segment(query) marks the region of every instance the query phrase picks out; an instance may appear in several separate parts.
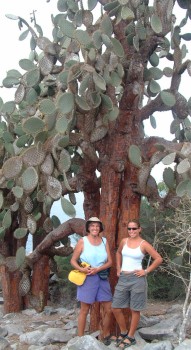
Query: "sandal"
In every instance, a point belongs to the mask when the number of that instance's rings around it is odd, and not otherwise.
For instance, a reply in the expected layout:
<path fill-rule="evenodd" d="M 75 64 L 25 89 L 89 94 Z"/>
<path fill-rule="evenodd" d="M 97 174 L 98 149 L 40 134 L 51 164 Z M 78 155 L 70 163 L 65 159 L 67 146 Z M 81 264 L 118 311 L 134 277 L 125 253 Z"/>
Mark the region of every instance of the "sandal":
<path fill-rule="evenodd" d="M 109 346 L 112 342 L 116 342 L 117 338 L 113 335 L 109 335 L 105 337 L 105 339 L 104 337 L 102 341 L 104 345 Z"/>
<path fill-rule="evenodd" d="M 131 346 L 136 344 L 136 342 L 135 338 L 129 337 L 127 334 L 125 338 L 125 339 L 124 338 L 120 344 L 124 345 L 122 346 L 124 347 L 120 346 L 119 348 L 123 350 L 124 349 Z M 130 341 L 128 342 L 125 341 L 125 340 L 126 339 Z"/>
<path fill-rule="evenodd" d="M 128 335 L 126 334 L 128 333 L 124 334 L 121 333 L 119 337 L 116 339 L 115 346 L 118 347 L 119 347 L 119 346 Z"/>

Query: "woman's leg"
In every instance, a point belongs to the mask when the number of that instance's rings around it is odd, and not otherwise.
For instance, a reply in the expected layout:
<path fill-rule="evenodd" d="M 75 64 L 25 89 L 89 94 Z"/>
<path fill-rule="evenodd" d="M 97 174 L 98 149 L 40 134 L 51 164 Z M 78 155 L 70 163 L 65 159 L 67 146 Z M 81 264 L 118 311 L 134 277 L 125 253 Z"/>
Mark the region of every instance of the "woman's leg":
<path fill-rule="evenodd" d="M 137 329 L 140 318 L 140 311 L 136 311 L 132 310 L 132 316 L 131 320 L 130 327 L 128 334 L 128 337 L 131 338 L 133 338 L 132 340 L 128 339 L 128 338 L 125 338 L 122 343 L 119 347 L 121 349 L 125 348 L 124 347 L 124 344 L 131 344 L 133 340 L 134 344 L 136 343 L 134 339 L 134 337 L 135 332 Z"/>
<path fill-rule="evenodd" d="M 125 318 L 123 312 L 124 311 L 120 308 L 112 308 L 112 311 L 114 315 L 120 329 L 121 334 L 126 334 L 127 332 L 127 330 Z"/>
<path fill-rule="evenodd" d="M 86 323 L 87 315 L 88 315 L 91 304 L 87 304 L 83 302 L 81 302 L 80 313 L 79 311 L 78 322 L 78 334 L 79 336 L 83 336 L 84 334 Z"/>
<path fill-rule="evenodd" d="M 138 311 L 132 310 L 132 316 L 131 320 L 130 327 L 128 334 L 128 336 L 134 338 L 135 330 L 136 332 L 139 323 L 140 317 L 140 311 Z"/>
<path fill-rule="evenodd" d="M 102 302 L 104 315 L 103 326 L 103 334 L 104 338 L 110 335 L 111 316 L 112 314 L 111 307 L 111 303 L 110 301 L 108 302 Z"/>

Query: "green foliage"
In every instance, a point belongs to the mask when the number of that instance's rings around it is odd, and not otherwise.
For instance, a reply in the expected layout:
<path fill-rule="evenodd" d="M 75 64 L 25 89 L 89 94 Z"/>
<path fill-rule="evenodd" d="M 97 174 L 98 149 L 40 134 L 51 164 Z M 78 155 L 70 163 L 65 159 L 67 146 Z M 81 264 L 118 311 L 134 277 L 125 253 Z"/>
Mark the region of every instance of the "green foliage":
<path fill-rule="evenodd" d="M 149 284 L 148 294 L 151 299 L 163 299 L 172 300 L 185 297 L 189 280 L 190 262 L 191 260 L 189 247 L 190 237 L 191 218 L 190 201 L 189 197 L 183 197 L 178 207 L 173 210 L 159 211 L 157 207 L 151 207 L 146 199 L 142 200 L 140 221 L 143 228 L 143 237 L 151 243 L 161 254 L 164 260 L 163 264 L 158 269 L 148 276 L 148 286 Z M 161 183 L 159 187 L 160 192 L 166 191 L 166 187 L 164 183 Z M 144 259 L 144 267 L 146 268 L 149 256 Z"/>
<path fill-rule="evenodd" d="M 57 266 L 57 275 L 58 279 L 57 283 L 57 287 L 51 286 L 51 283 L 49 289 L 50 297 L 54 303 L 62 303 L 63 306 L 67 306 L 71 304 L 71 300 L 72 301 L 76 299 L 76 286 L 72 283 L 70 283 L 68 279 L 68 275 L 72 268 L 70 261 L 71 257 L 64 257 L 56 256 L 55 255 L 54 260 Z M 54 295 L 54 293 L 56 295 L 56 299 Z M 52 292 L 52 288 L 54 291 L 55 292 Z M 56 288 L 56 292 L 54 289 L 55 288 Z"/>
<path fill-rule="evenodd" d="M 163 171 L 163 176 L 164 182 L 169 189 L 173 189 L 174 187 L 175 182 L 174 173 L 172 169 L 173 168 L 168 167 L 170 168 L 165 168 L 164 173 Z"/>
<path fill-rule="evenodd" d="M 129 147 L 128 154 L 130 160 L 135 166 L 140 167 L 141 167 L 142 160 L 141 157 L 141 153 L 139 147 L 136 145 L 132 145 Z"/>
<path fill-rule="evenodd" d="M 185 294 L 185 292 L 183 284 L 178 278 L 171 276 L 166 273 L 161 273 L 158 271 L 155 273 L 151 274 L 147 277 L 148 281 L 148 298 L 153 299 L 157 299 L 161 300 L 172 301 L 183 298 Z"/>
<path fill-rule="evenodd" d="M 179 5 L 182 9 L 187 9 L 188 11 L 188 15 L 191 20 L 191 10 L 190 1 L 188 0 L 177 0 L 177 1 Z"/>
<path fill-rule="evenodd" d="M 15 230 L 14 233 L 14 237 L 18 239 L 20 239 L 26 236 L 27 232 L 27 229 L 25 228 L 19 228 Z"/>
<path fill-rule="evenodd" d="M 68 274 L 73 268 L 70 263 L 70 261 L 71 257 L 65 257 L 55 256 L 54 259 L 57 265 L 57 274 L 59 278 L 66 279 L 67 281 Z"/>
<path fill-rule="evenodd" d="M 20 247 L 20 249 L 19 247 L 16 253 L 16 264 L 17 268 L 22 266 L 25 260 L 25 251 L 24 247 Z"/>
<path fill-rule="evenodd" d="M 63 209 L 63 210 L 67 215 L 71 217 L 75 217 L 76 213 L 75 209 L 72 203 L 69 202 L 66 198 L 62 197 L 61 198 L 61 205 Z"/>

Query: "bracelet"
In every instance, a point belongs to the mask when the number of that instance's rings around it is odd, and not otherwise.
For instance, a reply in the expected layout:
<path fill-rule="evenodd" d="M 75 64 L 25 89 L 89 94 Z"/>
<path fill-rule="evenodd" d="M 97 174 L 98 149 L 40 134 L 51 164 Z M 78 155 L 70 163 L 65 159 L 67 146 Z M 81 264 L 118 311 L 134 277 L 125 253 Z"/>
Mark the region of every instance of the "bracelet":
<path fill-rule="evenodd" d="M 148 273 L 147 269 L 144 270 L 145 275 L 149 274 Z"/>

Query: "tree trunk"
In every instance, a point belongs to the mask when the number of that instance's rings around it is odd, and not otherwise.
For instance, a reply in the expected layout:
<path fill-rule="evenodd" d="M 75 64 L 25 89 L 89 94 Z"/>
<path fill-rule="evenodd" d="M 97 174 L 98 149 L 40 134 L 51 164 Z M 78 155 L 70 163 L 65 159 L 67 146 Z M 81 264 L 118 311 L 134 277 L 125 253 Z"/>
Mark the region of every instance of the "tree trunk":
<path fill-rule="evenodd" d="M 140 210 L 141 196 L 134 191 L 138 181 L 137 179 L 138 171 L 128 160 L 128 149 L 133 140 L 139 139 L 140 143 L 140 134 L 138 128 L 134 123 L 134 116 L 126 111 L 121 111 L 118 126 L 118 133 L 114 129 L 108 138 L 107 148 L 108 153 L 101 165 L 101 182 L 100 214 L 99 217 L 103 222 L 105 227 L 103 235 L 107 238 L 110 248 L 113 262 L 111 270 L 110 279 L 111 288 L 113 293 L 117 282 L 116 269 L 116 251 L 121 240 L 128 236 L 127 228 L 127 224 L 130 219 L 138 219 Z M 92 308 L 91 317 L 91 330 L 101 329 L 102 319 L 100 322 L 100 308 L 97 304 Z M 130 309 L 125 309 L 124 312 L 127 324 L 127 329 L 129 329 L 129 325 L 131 314 Z M 111 332 L 114 333 L 119 332 L 116 322 L 113 319 Z"/>
<path fill-rule="evenodd" d="M 49 261 L 49 257 L 45 255 L 43 255 L 34 265 L 33 269 L 32 282 L 31 291 L 33 298 L 35 295 L 39 301 L 37 304 L 36 309 L 40 312 L 42 311 L 47 304 L 48 299 L 49 287 L 49 280 L 50 272 Z"/>
<path fill-rule="evenodd" d="M 33 265 L 33 269 L 31 285 L 31 295 L 27 296 L 26 299 L 26 303 L 32 304 L 38 312 L 41 312 L 47 304 L 49 292 L 49 279 L 50 273 L 49 256 L 47 255 L 40 255 L 40 257 Z M 34 235 L 33 238 L 33 249 L 35 249 L 43 240 L 46 236 L 46 234 L 44 233 L 40 235 Z M 43 214 L 38 222 L 38 227 L 42 227 L 45 219 L 45 215 Z M 43 209 L 41 206 L 41 210 L 43 211 Z"/>
<path fill-rule="evenodd" d="M 100 329 L 100 331 L 102 327 L 101 326 L 101 317 L 100 302 L 96 302 L 91 306 L 90 313 L 90 331 L 92 332 L 96 331 Z"/>
<path fill-rule="evenodd" d="M 110 280 L 111 288 L 113 293 L 117 282 L 116 271 L 116 250 L 122 238 L 127 237 L 127 222 L 131 219 L 139 217 L 140 203 L 140 196 L 134 193 L 132 183 L 136 182 L 136 172 L 134 168 L 129 166 L 129 171 L 124 173 L 124 179 L 121 174 L 116 172 L 111 168 L 107 167 L 107 171 L 102 174 L 102 187 L 100 211 L 100 218 L 104 223 L 105 228 L 104 235 L 107 239 L 111 250 L 113 264 L 111 269 Z M 100 312 L 100 304 L 96 303 L 91 310 L 91 321 L 90 326 L 91 332 L 102 328 L 102 319 L 100 322 L 100 316 L 103 312 Z M 127 329 L 129 329 L 129 325 L 131 314 L 130 309 L 125 309 L 124 312 L 127 324 Z M 119 333 L 119 330 L 114 319 L 113 318 L 111 333 Z"/>
<path fill-rule="evenodd" d="M 97 192 L 91 193 L 84 192 L 84 201 L 83 206 L 85 215 L 85 219 L 88 220 L 90 217 L 95 216 L 99 217 L 100 203 L 100 195 L 99 191 L 95 191 Z"/>
<path fill-rule="evenodd" d="M 18 270 L 12 272 L 4 265 L 2 265 L 0 269 L 2 284 L 3 295 L 4 303 L 4 314 L 18 312 L 22 309 L 23 305 L 23 301 L 21 296 L 19 294 L 19 285 L 21 278 L 22 273 Z"/>
<path fill-rule="evenodd" d="M 135 169 L 135 167 L 130 164 L 129 163 L 124 173 L 124 177 L 123 181 L 121 181 L 120 195 L 119 216 L 118 224 L 117 241 L 117 245 L 119 245 L 120 241 L 128 235 L 127 227 L 128 221 L 133 219 L 137 219 L 139 218 L 140 210 L 141 196 L 137 193 L 133 191 L 134 185 L 138 184 L 137 183 L 137 169 Z"/>

